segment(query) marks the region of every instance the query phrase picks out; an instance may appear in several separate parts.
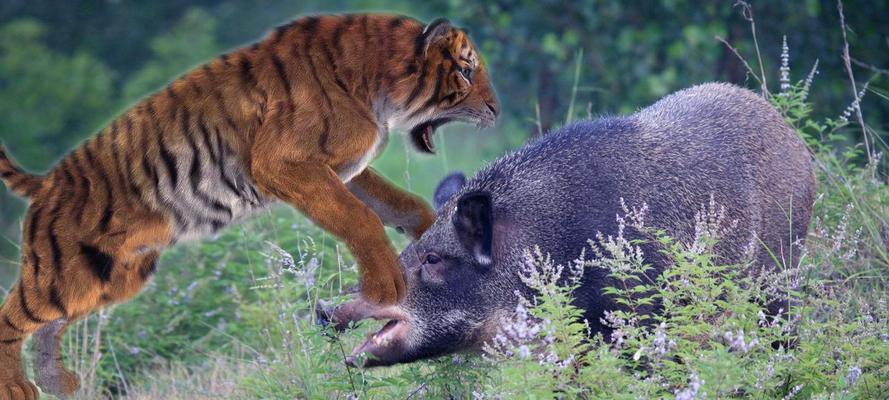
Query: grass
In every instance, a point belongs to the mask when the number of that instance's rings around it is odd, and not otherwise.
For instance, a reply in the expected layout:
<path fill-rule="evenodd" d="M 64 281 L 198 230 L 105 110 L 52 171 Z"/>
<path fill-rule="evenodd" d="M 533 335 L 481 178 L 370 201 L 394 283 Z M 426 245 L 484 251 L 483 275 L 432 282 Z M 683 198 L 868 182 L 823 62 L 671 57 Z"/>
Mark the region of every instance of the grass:
<path fill-rule="evenodd" d="M 278 208 L 207 241 L 178 246 L 163 257 L 161 270 L 140 298 L 87 319 L 68 333 L 67 359 L 85 381 L 79 398 L 113 397 L 138 399 L 263 398 L 682 398 L 864 399 L 889 397 L 889 305 L 885 294 L 889 276 L 889 192 L 884 161 L 870 148 L 880 148 L 872 129 L 864 125 L 859 98 L 871 92 L 857 88 L 849 110 L 832 119 L 814 120 L 808 97 L 817 67 L 795 84 L 782 74 L 781 89 L 768 97 L 811 148 L 820 185 L 809 235 L 798 265 L 760 275 L 750 274 L 751 264 L 721 265 L 710 251 L 730 222 L 716 223 L 720 205 L 708 205 L 701 214 L 701 235 L 692 243 L 681 243 L 642 223 L 645 205 L 628 205 L 620 219 L 626 230 L 637 230 L 656 243 L 673 264 L 658 280 L 644 280 L 645 259 L 634 256 L 640 244 L 617 234 L 593 238 L 586 255 L 570 266 L 553 265 L 544 249 L 528 249 L 523 278 L 539 295 L 524 299 L 482 355 L 461 355 L 371 371 L 351 369 L 342 362 L 347 352 L 376 324 L 366 324 L 340 335 L 314 323 L 319 300 L 338 301 L 356 284 L 356 269 L 349 255 L 331 238 L 288 208 Z M 484 146 L 481 157 L 448 138 L 443 158 L 413 159 L 401 155 L 403 143 L 395 139 L 377 167 L 427 197 L 437 180 L 456 164 L 472 171 L 497 154 L 494 146 Z M 587 268 L 603 268 L 620 284 L 606 291 L 627 307 L 607 314 L 605 320 L 616 329 L 613 337 L 590 336 L 571 303 L 576 276 Z M 776 319 L 763 315 L 763 298 L 789 288 L 795 306 Z M 650 315 L 640 311 L 656 300 L 664 305 L 664 314 Z M 763 61 L 757 51 L 760 74 L 750 71 L 765 88 Z M 848 142 L 849 131 L 867 141 L 867 147 Z M 401 247 L 405 240 L 394 232 L 391 238 Z"/>

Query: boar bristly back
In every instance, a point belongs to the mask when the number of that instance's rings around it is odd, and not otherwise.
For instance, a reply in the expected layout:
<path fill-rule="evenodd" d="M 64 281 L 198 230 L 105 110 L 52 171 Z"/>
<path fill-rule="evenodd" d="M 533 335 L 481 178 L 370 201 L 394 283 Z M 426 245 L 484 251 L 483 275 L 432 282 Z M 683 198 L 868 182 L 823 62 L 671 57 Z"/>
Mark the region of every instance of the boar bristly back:
<path fill-rule="evenodd" d="M 622 214 L 621 199 L 630 207 L 649 205 L 645 225 L 663 229 L 675 239 L 688 243 L 695 237 L 695 215 L 712 201 L 724 210 L 724 220 L 736 223 L 714 248 L 722 263 L 740 262 L 751 245 L 755 262 L 766 267 L 796 263 L 809 222 L 816 185 L 809 152 L 779 113 L 760 96 L 730 84 L 711 83 L 676 92 L 633 115 L 580 122 L 546 134 L 517 151 L 500 158 L 465 183 L 452 176 L 442 183 L 436 196 L 438 212 L 436 223 L 401 254 L 408 287 L 407 299 L 399 308 L 406 316 L 378 334 L 379 344 L 362 349 L 376 357 L 369 365 L 385 365 L 477 348 L 494 334 L 502 316 L 514 311 L 518 293 L 529 294 L 518 276 L 525 250 L 538 246 L 563 266 L 577 258 L 596 234 L 617 235 L 617 214 Z M 601 291 L 611 285 L 604 270 L 589 268 L 575 296 L 593 332 L 609 333 L 600 320 L 605 312 L 619 307 Z M 641 246 L 654 277 L 668 265 L 653 243 Z M 775 303 L 772 308 L 787 306 Z"/>

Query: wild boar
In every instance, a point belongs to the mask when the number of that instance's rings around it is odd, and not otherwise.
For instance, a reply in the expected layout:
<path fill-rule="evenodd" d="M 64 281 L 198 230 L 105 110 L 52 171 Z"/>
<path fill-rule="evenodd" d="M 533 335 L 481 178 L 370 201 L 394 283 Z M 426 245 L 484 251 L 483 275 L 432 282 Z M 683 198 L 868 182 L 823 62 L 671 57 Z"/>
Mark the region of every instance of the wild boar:
<path fill-rule="evenodd" d="M 434 225 L 400 254 L 408 291 L 404 303 L 383 309 L 357 300 L 338 307 L 332 317 L 338 328 L 365 318 L 390 320 L 353 351 L 350 363 L 363 353 L 369 355 L 364 366 L 392 365 L 477 348 L 494 336 L 501 318 L 516 308 L 518 291 L 528 293 L 518 274 L 525 249 L 538 246 L 562 266 L 577 258 L 597 232 L 614 236 L 618 228 L 615 216 L 622 213 L 621 198 L 629 205 L 649 207 L 646 225 L 666 230 L 674 239 L 689 240 L 695 233 L 695 214 L 712 199 L 725 209 L 725 220 L 738 222 L 735 228 L 726 233 L 715 250 L 725 263 L 739 262 L 752 247 L 754 261 L 771 268 L 780 263 L 797 263 L 798 246 L 806 235 L 817 185 L 808 149 L 775 109 L 759 95 L 730 84 L 708 83 L 677 92 L 630 116 L 605 118 L 577 123 L 547 134 L 489 165 L 464 184 L 462 174 L 447 177 L 435 195 L 438 211 Z M 582 308 L 593 332 L 610 333 L 600 321 L 604 311 L 619 307 L 601 291 L 610 284 L 605 271 L 587 267 L 580 288 L 575 291 L 576 305 Z M 666 266 L 653 244 L 641 247 L 657 275 Z"/>

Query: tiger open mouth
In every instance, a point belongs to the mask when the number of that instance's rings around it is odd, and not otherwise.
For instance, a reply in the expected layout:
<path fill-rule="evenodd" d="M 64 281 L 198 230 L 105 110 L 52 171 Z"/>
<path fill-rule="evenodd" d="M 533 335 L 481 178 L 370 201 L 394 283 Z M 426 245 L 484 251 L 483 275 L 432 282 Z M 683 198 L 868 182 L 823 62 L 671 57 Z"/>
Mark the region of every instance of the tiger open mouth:
<path fill-rule="evenodd" d="M 420 124 L 411 129 L 410 134 L 413 144 L 418 150 L 430 154 L 434 154 L 436 149 L 432 137 L 437 128 L 451 121 L 451 118 L 442 118 L 438 119 L 434 119 Z"/>

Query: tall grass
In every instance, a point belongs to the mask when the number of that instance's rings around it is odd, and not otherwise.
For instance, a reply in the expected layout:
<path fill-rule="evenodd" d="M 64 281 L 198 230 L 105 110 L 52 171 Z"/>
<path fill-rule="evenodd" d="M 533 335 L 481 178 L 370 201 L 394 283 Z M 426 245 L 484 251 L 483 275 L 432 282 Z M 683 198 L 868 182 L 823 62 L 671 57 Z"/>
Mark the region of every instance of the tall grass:
<path fill-rule="evenodd" d="M 67 333 L 67 357 L 85 383 L 79 398 L 365 398 L 718 398 L 889 398 L 889 305 L 885 294 L 889 276 L 889 191 L 879 143 L 866 123 L 859 99 L 873 90 L 867 83 L 854 87 L 849 109 L 837 113 L 835 118 L 814 120 L 808 93 L 818 82 L 817 64 L 796 82 L 791 81 L 790 52 L 785 46 L 777 89 L 767 97 L 811 148 L 820 183 L 811 229 L 797 267 L 757 274 L 748 273 L 754 264 L 721 265 L 711 251 L 731 222 L 721 219 L 719 204 L 703 205 L 698 221 L 700 234 L 691 243 L 680 242 L 645 224 L 646 204 L 628 204 L 619 219 L 623 231 L 592 238 L 588 249 L 572 265 L 553 265 L 544 249 L 528 249 L 522 277 L 539 295 L 522 299 L 482 355 L 460 355 L 373 371 L 350 368 L 343 361 L 349 350 L 376 324 L 367 322 L 341 335 L 316 325 L 315 312 L 320 300 L 335 302 L 344 299 L 356 284 L 356 268 L 350 256 L 329 237 L 289 209 L 277 209 L 208 241 L 179 246 L 163 257 L 164 268 L 140 298 L 87 319 Z M 606 291 L 627 308 L 607 313 L 603 320 L 615 330 L 611 337 L 591 336 L 571 301 L 579 274 L 589 268 L 602 268 L 619 283 Z M 659 245 L 672 264 L 657 281 L 644 278 L 647 267 L 638 242 L 625 240 L 624 231 L 635 230 Z M 764 314 L 764 299 L 790 289 L 794 306 L 775 319 Z M 768 91 L 761 54 L 757 51 L 758 73 L 747 67 L 766 95 Z M 431 189 L 421 168 L 411 165 L 413 183 Z M 662 314 L 652 315 L 645 312 L 654 301 L 663 305 Z M 848 130 L 858 131 L 863 144 L 848 143 Z M 392 171 L 404 167 L 383 161 Z M 755 35 L 752 11 L 749 19 Z"/>

